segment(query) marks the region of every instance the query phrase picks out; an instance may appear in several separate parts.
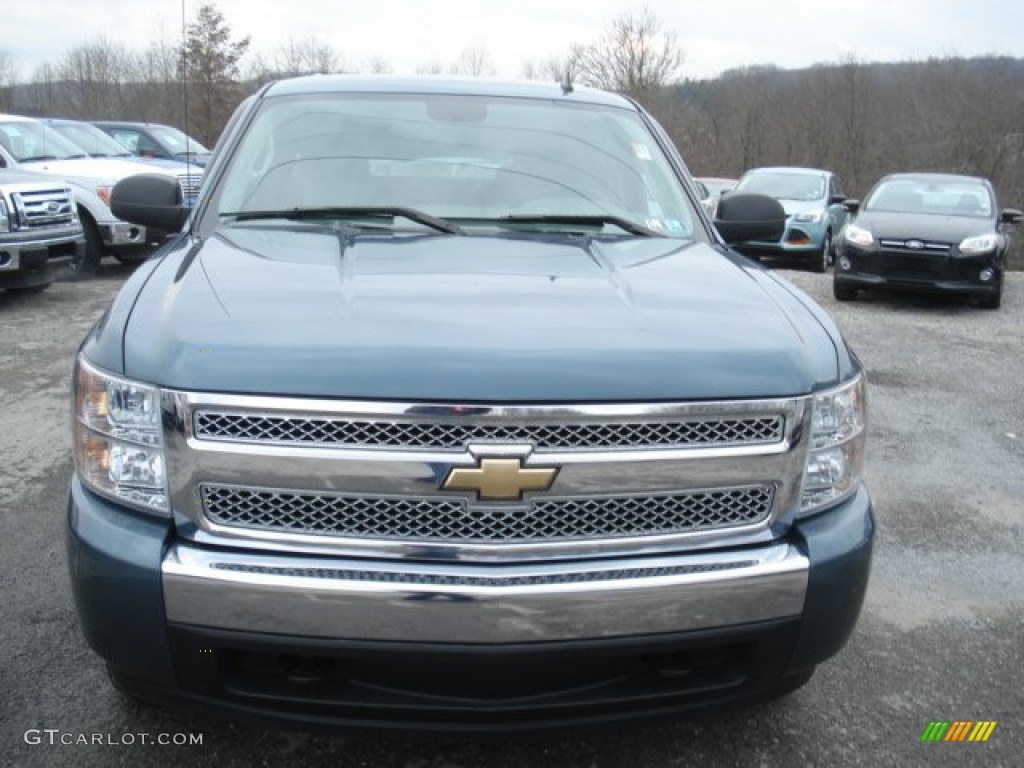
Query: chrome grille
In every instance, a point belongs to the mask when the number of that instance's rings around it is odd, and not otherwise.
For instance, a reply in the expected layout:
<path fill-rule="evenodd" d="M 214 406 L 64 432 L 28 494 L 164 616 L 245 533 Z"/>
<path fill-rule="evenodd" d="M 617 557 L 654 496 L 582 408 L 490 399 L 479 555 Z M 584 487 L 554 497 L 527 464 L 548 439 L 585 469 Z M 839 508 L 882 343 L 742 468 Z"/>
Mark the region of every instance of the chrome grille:
<path fill-rule="evenodd" d="M 69 188 L 52 188 L 40 190 L 23 190 L 12 193 L 12 198 L 17 216 L 19 229 L 29 229 L 71 224 L 76 216 L 73 196 Z"/>
<path fill-rule="evenodd" d="M 405 422 L 401 421 L 238 413 L 201 410 L 194 414 L 194 435 L 201 440 L 336 447 L 389 448 L 420 450 L 464 450 L 469 443 L 530 443 L 537 450 L 594 450 L 665 447 L 759 445 L 778 443 L 784 438 L 785 417 L 775 414 L 753 417 L 651 422 L 619 422 L 556 424 L 502 424 L 439 422 Z"/>
<path fill-rule="evenodd" d="M 202 181 L 202 175 L 183 175 L 179 177 L 179 184 L 182 190 L 184 198 L 187 200 L 198 196 Z"/>
<path fill-rule="evenodd" d="M 283 533 L 371 539 L 504 543 L 635 537 L 675 534 L 757 524 L 769 517 L 774 491 L 770 485 L 698 490 L 652 495 L 616 495 L 575 498 L 540 497 L 513 505 L 468 505 L 464 499 L 443 497 L 431 498 L 345 495 L 205 484 L 200 487 L 204 512 L 209 520 L 219 525 Z"/>
<path fill-rule="evenodd" d="M 913 254 L 921 254 L 922 252 L 941 253 L 948 253 L 952 247 L 951 243 L 918 240 L 912 239 L 907 240 L 891 239 L 880 239 L 880 244 L 883 249 L 891 250 Z"/>

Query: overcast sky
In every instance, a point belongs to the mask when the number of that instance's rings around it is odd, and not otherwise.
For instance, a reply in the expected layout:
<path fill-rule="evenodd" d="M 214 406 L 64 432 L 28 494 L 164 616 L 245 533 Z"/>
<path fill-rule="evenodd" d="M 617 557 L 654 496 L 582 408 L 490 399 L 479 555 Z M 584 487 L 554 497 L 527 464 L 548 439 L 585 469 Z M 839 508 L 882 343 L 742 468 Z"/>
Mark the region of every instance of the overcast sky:
<path fill-rule="evenodd" d="M 770 63 L 787 69 L 834 61 L 851 54 L 864 61 L 923 59 L 934 56 L 1000 54 L 1024 57 L 1024 2 L 1020 0 L 649 0 L 646 5 L 679 40 L 686 54 L 683 77 L 712 77 L 731 67 Z M 644 4 L 610 0 L 220 0 L 218 4 L 236 37 L 251 35 L 252 49 L 271 53 L 290 38 L 298 42 L 315 38 L 331 44 L 348 70 L 362 68 L 373 56 L 387 61 L 396 73 L 408 73 L 436 61 L 447 67 L 466 47 L 484 47 L 501 77 L 519 77 L 524 62 L 564 53 L 571 43 L 595 40 L 617 14 L 641 9 Z M 180 38 L 181 0 L 61 0 L 57 3 L 5 0 L 0 20 L 0 49 L 9 52 L 24 80 L 40 62 L 57 62 L 66 49 L 101 36 L 139 48 L 162 34 L 172 40 Z M 193 20 L 200 0 L 185 0 L 186 17 Z"/>

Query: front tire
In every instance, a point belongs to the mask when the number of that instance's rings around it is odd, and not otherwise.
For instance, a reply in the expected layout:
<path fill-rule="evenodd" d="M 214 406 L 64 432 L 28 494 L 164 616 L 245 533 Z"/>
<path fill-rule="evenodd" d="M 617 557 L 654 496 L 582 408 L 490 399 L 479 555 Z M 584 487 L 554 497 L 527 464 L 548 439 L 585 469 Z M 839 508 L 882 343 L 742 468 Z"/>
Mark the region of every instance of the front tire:
<path fill-rule="evenodd" d="M 820 274 L 826 273 L 831 262 L 831 232 L 826 232 L 820 252 L 815 252 L 811 266 L 813 271 Z"/>
<path fill-rule="evenodd" d="M 104 254 L 105 250 L 101 235 L 97 226 L 88 213 L 80 208 L 79 214 L 85 238 L 85 245 L 84 252 L 81 257 L 77 256 L 73 259 L 65 274 L 66 279 L 74 281 L 83 280 L 95 275 Z"/>
<path fill-rule="evenodd" d="M 115 252 L 112 254 L 116 260 L 125 265 L 137 265 L 142 263 L 148 259 L 151 254 L 145 249 L 138 252 Z"/>

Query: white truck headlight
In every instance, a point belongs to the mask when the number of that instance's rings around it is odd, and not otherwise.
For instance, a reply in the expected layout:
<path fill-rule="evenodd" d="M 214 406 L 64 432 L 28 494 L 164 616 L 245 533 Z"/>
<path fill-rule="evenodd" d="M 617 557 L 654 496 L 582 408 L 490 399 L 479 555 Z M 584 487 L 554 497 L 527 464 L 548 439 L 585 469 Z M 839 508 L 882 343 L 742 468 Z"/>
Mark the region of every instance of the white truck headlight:
<path fill-rule="evenodd" d="M 861 373 L 855 380 L 841 387 L 813 396 L 811 430 L 804 474 L 800 515 L 813 513 L 852 494 L 863 478 L 866 435 L 866 395 L 864 377 Z"/>
<path fill-rule="evenodd" d="M 156 388 L 103 372 L 87 363 L 79 356 L 76 362 L 74 381 L 75 428 L 74 451 L 76 468 L 80 478 L 92 490 L 149 512 L 170 513 L 161 431 L 160 391 Z"/>

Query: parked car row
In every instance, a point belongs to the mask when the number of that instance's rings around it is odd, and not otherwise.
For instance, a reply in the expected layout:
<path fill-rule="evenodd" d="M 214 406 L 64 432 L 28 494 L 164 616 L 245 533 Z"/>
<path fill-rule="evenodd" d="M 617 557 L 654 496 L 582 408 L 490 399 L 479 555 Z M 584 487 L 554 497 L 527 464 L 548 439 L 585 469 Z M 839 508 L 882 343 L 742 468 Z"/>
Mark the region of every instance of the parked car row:
<path fill-rule="evenodd" d="M 952 174 L 902 173 L 884 176 L 869 193 L 864 203 L 846 197 L 837 175 L 827 170 L 789 167 L 764 167 L 749 170 L 729 189 L 728 180 L 698 177 L 693 181 L 706 211 L 715 219 L 723 194 L 756 193 L 773 197 L 781 203 L 787 216 L 785 229 L 779 238 L 739 243 L 735 249 L 753 258 L 778 257 L 801 259 L 817 272 L 826 272 L 838 253 L 838 265 L 834 273 L 834 294 L 839 301 L 855 300 L 860 289 L 876 287 L 959 294 L 976 298 L 982 307 L 999 308 L 1001 301 L 1003 278 L 1012 225 L 1024 220 L 1024 214 L 1014 208 L 1000 209 L 991 183 L 985 179 Z"/>
<path fill-rule="evenodd" d="M 76 250 L 66 268 L 71 277 L 80 277 L 92 271 L 107 252 L 125 263 L 139 262 L 148 256 L 152 243 L 162 239 L 163 233 L 121 220 L 112 213 L 109 204 L 112 187 L 120 180 L 139 173 L 156 172 L 174 177 L 180 187 L 183 201 L 190 206 L 197 199 L 202 177 L 202 166 L 188 154 L 187 162 L 171 159 L 138 157 L 103 131 L 88 123 L 51 119 L 43 120 L 0 113 L 0 169 L 19 172 L 20 183 L 25 183 L 25 174 L 38 174 L 36 181 L 52 185 L 55 176 L 69 190 L 76 226 L 80 228 L 85 247 Z M 13 215 L 19 216 L 18 227 L 26 224 L 12 199 L 10 207 Z M 8 253 L 10 269 L 23 262 Z M 206 150 L 197 143 L 190 145 L 195 151 Z"/>

